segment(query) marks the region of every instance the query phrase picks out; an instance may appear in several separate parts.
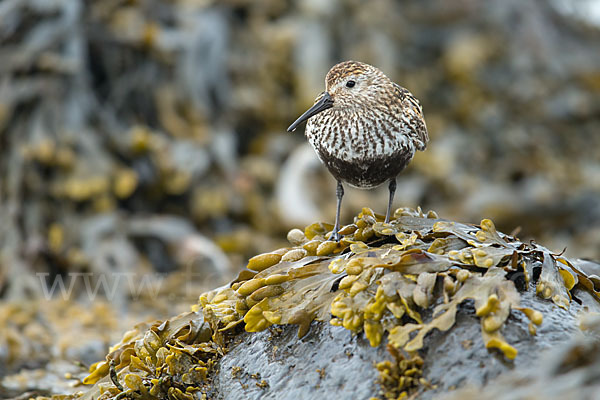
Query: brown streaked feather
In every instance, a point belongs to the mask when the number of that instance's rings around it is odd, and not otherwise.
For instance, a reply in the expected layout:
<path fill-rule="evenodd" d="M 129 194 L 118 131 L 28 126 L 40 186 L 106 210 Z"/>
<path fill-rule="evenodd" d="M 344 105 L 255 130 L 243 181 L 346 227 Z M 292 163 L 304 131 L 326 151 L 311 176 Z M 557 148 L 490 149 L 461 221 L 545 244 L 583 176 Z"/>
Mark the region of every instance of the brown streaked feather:
<path fill-rule="evenodd" d="M 421 151 L 425 150 L 429 139 L 421 105 L 417 98 L 409 91 L 396 83 L 393 83 L 396 97 L 400 100 L 400 107 L 403 109 L 404 113 L 410 115 L 409 124 L 411 128 L 410 134 L 417 149 Z"/>
<path fill-rule="evenodd" d="M 326 91 L 333 101 L 331 107 L 311 116 L 307 121 L 306 136 L 321 160 L 337 180 L 362 188 L 374 187 L 397 176 L 411 160 L 417 150 L 425 150 L 428 140 L 428 135 L 421 107 L 417 99 L 406 89 L 394 83 L 380 70 L 370 65 L 354 61 L 347 61 L 334 65 L 326 76 Z M 347 86 L 348 79 L 355 80 L 355 85 Z M 315 101 L 319 102 L 320 94 Z"/>

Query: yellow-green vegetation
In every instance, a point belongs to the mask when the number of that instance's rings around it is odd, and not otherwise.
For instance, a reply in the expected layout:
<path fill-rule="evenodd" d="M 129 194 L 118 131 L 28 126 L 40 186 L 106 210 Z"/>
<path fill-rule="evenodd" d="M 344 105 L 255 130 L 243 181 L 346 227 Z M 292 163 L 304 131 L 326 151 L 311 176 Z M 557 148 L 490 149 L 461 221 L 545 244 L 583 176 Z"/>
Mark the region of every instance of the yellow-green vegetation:
<path fill-rule="evenodd" d="M 384 224 L 382 216 L 365 207 L 352 224 L 341 228 L 343 237 L 339 243 L 328 240 L 332 226 L 321 223 L 312 224 L 303 231 L 293 229 L 287 237 L 293 246 L 253 257 L 247 267 L 230 286 L 209 292 L 200 296 L 200 307 L 217 332 L 223 332 L 243 322 L 247 332 L 260 331 L 274 324 L 299 324 L 299 336 L 304 336 L 313 320 L 328 322 L 357 333 L 363 331 L 373 347 L 379 345 L 387 332 L 392 346 L 412 352 L 422 349 L 424 337 L 434 329 L 445 331 L 453 327 L 458 306 L 467 300 L 473 300 L 476 314 L 481 320 L 482 335 L 487 348 L 498 348 L 508 360 L 516 358 L 517 350 L 503 339 L 500 329 L 512 311 L 523 312 L 531 321 L 529 330 L 533 335 L 543 319 L 541 312 L 519 306 L 520 297 L 513 280 L 520 275 L 525 284 L 531 283 L 534 264 L 539 261 L 541 271 L 536 288 L 538 295 L 566 309 L 571 299 L 570 290 L 580 283 L 597 296 L 589 279 L 566 260 L 535 244 L 527 245 L 515 238 L 497 232 L 492 221 L 485 219 L 477 226 L 440 220 L 434 212 L 424 213 L 419 210 L 399 209 L 390 224 Z M 421 313 L 433 306 L 433 311 L 426 320 Z"/>
<path fill-rule="evenodd" d="M 419 385 L 432 386 L 422 376 L 422 368 L 424 364 L 424 360 L 417 354 L 412 354 L 409 358 L 393 346 L 388 345 L 388 350 L 393 357 L 393 360 L 386 360 L 376 364 L 376 367 L 380 374 L 379 383 L 382 389 L 381 391 L 384 398 L 392 400 L 408 398 L 408 393 L 415 390 Z M 377 400 L 375 397 L 370 400 Z"/>
<path fill-rule="evenodd" d="M 220 347 L 210 340 L 211 332 L 197 313 L 189 312 L 161 323 L 141 324 L 125 334 L 121 342 L 112 347 L 105 360 L 90 366 L 90 373 L 82 382 L 86 384 L 96 384 L 95 388 L 84 395 L 84 398 L 104 399 L 123 398 L 165 398 L 181 400 L 195 400 L 195 392 L 206 392 L 207 378 L 222 353 Z M 79 398 L 80 394 L 71 397 Z"/>
<path fill-rule="evenodd" d="M 9 369 L 11 365 L 28 360 L 34 365 L 42 360 L 50 358 L 53 354 L 64 354 L 71 348 L 76 348 L 80 344 L 87 341 L 94 341 L 110 343 L 116 339 L 114 332 L 118 332 L 119 326 L 118 316 L 107 302 L 98 301 L 89 307 L 81 304 L 65 300 L 54 299 L 49 301 L 39 301 L 33 300 L 17 302 L 0 302 L 0 346 L 3 366 Z"/>
<path fill-rule="evenodd" d="M 151 327 L 138 327 L 113 348 L 106 361 L 93 365 L 84 383 L 99 383 L 101 398 L 135 393 L 154 398 L 165 396 L 184 398 L 195 392 L 207 393 L 201 385 L 210 386 L 207 378 L 227 343 L 227 337 L 235 334 L 242 325 L 247 332 L 261 331 L 272 325 L 299 325 L 298 336 L 306 335 L 312 321 L 320 321 L 343 327 L 355 333 L 363 332 L 372 346 L 379 346 L 387 336 L 388 348 L 396 361 L 378 363 L 384 397 L 389 398 L 408 396 L 426 382 L 421 376 L 422 361 L 417 352 L 423 348 L 426 335 L 434 330 L 446 331 L 454 325 L 457 311 L 462 303 L 470 301 L 481 322 L 481 332 L 486 348 L 499 350 L 510 361 L 517 356 L 517 350 L 501 335 L 501 328 L 512 312 L 522 313 L 530 320 L 529 333 L 535 335 L 544 318 L 540 312 L 520 306 L 520 295 L 515 282 L 523 289 L 535 284 L 537 295 L 567 309 L 571 300 L 571 290 L 579 286 L 600 300 L 592 281 L 567 260 L 534 243 L 526 244 L 513 237 L 497 232 L 492 221 L 486 219 L 478 226 L 446 221 L 438 218 L 434 212 L 424 213 L 420 210 L 398 209 L 390 223 L 382 223 L 384 217 L 365 207 L 352 224 L 341 228 L 342 239 L 339 243 L 328 240 L 333 226 L 322 223 L 311 224 L 303 231 L 294 228 L 288 235 L 290 246 L 250 258 L 246 269 L 230 284 L 203 294 L 192 310 L 203 313 L 205 324 L 197 313 L 185 314 Z"/>

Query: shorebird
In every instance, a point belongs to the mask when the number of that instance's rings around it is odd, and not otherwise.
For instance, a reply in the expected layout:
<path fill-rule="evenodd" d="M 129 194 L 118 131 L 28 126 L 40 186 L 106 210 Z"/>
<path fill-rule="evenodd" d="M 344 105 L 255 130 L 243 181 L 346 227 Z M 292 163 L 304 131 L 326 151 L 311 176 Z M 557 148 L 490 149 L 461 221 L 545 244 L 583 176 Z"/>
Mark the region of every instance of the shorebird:
<path fill-rule="evenodd" d="M 303 121 L 308 120 L 305 132 L 308 140 L 321 160 L 337 181 L 337 210 L 334 228 L 330 238 L 339 242 L 340 214 L 341 203 L 344 193 L 343 183 L 362 189 L 371 189 L 389 180 L 389 198 L 385 221 L 389 222 L 396 186 L 396 177 L 412 159 L 417 150 L 424 151 L 429 140 L 422 109 L 419 102 L 408 90 L 393 82 L 380 69 L 365 63 L 354 61 L 345 61 L 333 66 L 326 75 L 326 90 L 318 95 L 313 105 L 287 128 L 288 132 L 294 131 Z"/>

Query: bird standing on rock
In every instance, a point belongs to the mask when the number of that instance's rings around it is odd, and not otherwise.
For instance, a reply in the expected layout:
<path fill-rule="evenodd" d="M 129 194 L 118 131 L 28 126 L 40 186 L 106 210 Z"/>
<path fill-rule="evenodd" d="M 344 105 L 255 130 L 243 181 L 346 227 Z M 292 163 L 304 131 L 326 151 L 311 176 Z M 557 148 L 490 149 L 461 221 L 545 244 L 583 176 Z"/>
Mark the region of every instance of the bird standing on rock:
<path fill-rule="evenodd" d="M 393 200 L 396 188 L 396 177 L 412 159 L 416 150 L 424 151 L 429 139 L 421 107 L 417 99 L 406 89 L 393 82 L 381 71 L 375 67 L 358 61 L 345 61 L 333 66 L 326 76 L 326 90 L 317 97 L 313 106 L 304 113 L 288 128 L 288 132 L 294 131 L 300 123 L 307 120 L 306 136 L 320 159 L 337 181 L 337 210 L 332 239 L 339 242 L 340 215 L 341 201 L 344 193 L 343 182 L 358 188 L 365 189 L 374 188 L 389 180 L 389 199 L 385 222 L 389 222 Z"/>

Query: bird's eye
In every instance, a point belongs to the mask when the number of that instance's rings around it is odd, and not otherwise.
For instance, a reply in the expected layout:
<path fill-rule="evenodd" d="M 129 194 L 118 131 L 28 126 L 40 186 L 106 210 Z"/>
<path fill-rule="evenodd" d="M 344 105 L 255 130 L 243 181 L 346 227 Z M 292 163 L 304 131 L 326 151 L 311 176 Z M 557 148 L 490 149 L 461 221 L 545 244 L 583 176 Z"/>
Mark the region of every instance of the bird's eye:
<path fill-rule="evenodd" d="M 355 86 L 355 81 L 351 80 L 349 80 L 348 82 L 347 80 L 346 86 L 349 88 L 351 88 Z"/>

